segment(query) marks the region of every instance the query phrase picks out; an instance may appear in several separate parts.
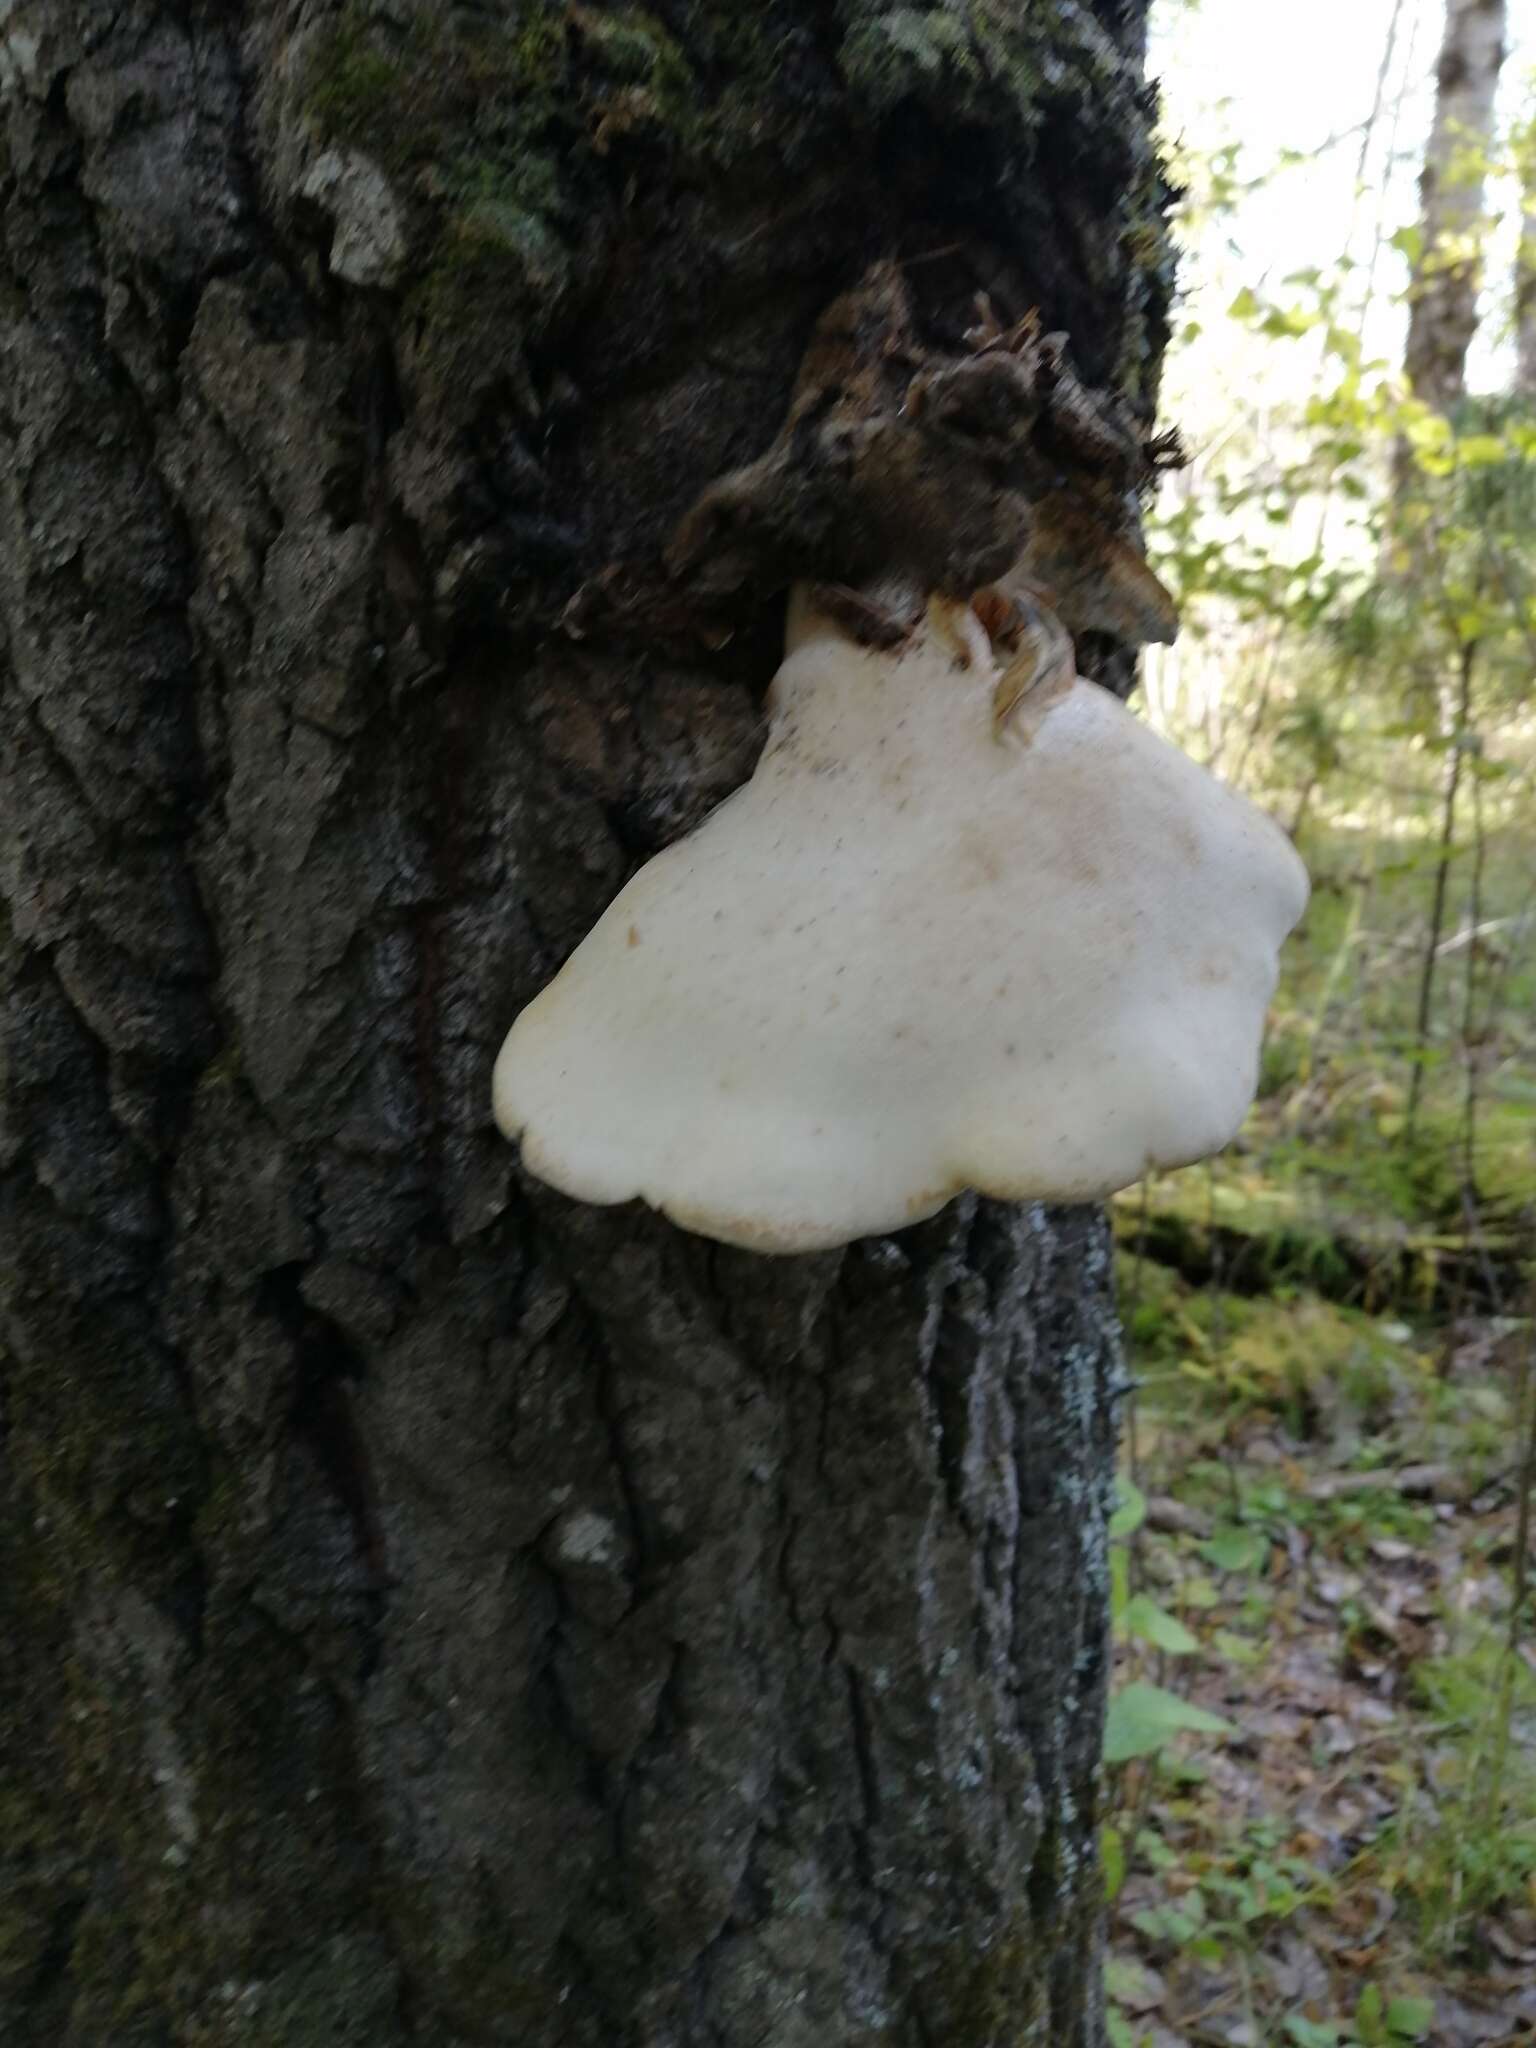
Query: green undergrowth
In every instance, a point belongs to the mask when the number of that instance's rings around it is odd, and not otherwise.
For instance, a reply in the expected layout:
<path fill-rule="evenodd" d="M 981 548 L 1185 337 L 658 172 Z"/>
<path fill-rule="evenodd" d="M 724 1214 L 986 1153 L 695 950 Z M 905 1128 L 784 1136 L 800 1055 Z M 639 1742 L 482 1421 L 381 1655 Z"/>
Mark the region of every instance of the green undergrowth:
<path fill-rule="evenodd" d="M 1455 859 L 1435 974 L 1431 1037 L 1421 1052 L 1415 1042 L 1436 852 L 1432 841 L 1318 826 L 1306 844 L 1315 892 L 1302 926 L 1288 943 L 1264 1045 L 1258 1100 L 1237 1143 L 1205 1166 L 1155 1178 L 1115 1202 L 1119 1236 L 1198 1278 L 1250 1292 L 1295 1285 L 1371 1309 L 1397 1305 L 1411 1311 L 1506 1308 L 1523 1298 L 1536 1230 L 1536 828 L 1518 819 L 1489 830 L 1479 879 L 1476 934 L 1471 923 L 1466 853 Z M 1419 1100 L 1409 1119 L 1414 1068 L 1420 1069 Z"/>
<path fill-rule="evenodd" d="M 1482 849 L 1459 840 L 1452 852 L 1435 970 L 1429 1040 L 1419 1049 L 1416 1027 L 1439 849 L 1431 816 L 1409 817 L 1392 833 L 1335 825 L 1316 825 L 1302 844 L 1315 885 L 1307 916 L 1285 950 L 1281 989 L 1271 1018 L 1261 1074 L 1261 1107 L 1249 1134 L 1249 1150 L 1281 1184 L 1315 1187 L 1327 1202 L 1416 1224 L 1453 1216 L 1469 1177 L 1482 1204 L 1498 1212 L 1532 1201 L 1536 1133 L 1536 823 L 1523 803 L 1513 803 L 1506 818 L 1489 820 Z M 1420 1067 L 1420 1104 L 1410 1131 L 1408 1097 L 1415 1067 Z"/>
<path fill-rule="evenodd" d="M 1288 950 L 1267 1037 L 1259 1100 L 1238 1143 L 1209 1165 L 1151 1179 L 1115 1202 L 1121 1301 L 1136 1392 L 1112 1565 L 1118 1662 L 1108 1752 L 1114 1813 L 1105 1841 L 1116 1940 L 1108 1989 L 1115 2048 L 1227 2039 L 1280 2048 L 1392 2048 L 1411 2041 L 1522 2041 L 1536 2007 L 1536 1600 L 1511 1613 L 1524 1449 L 1530 1431 L 1530 1290 L 1536 1218 L 1536 932 L 1527 927 L 1536 839 L 1528 826 L 1489 834 L 1473 937 L 1463 869 L 1453 872 L 1413 1128 L 1408 1106 L 1434 862 L 1425 851 L 1336 829 L 1313 835 L 1314 903 Z"/>
<path fill-rule="evenodd" d="M 1368 1875 L 1412 1903 L 1421 1951 L 1436 1960 L 1453 1955 L 1463 1939 L 1476 1940 L 1480 1923 L 1509 1904 L 1536 1899 L 1536 1674 L 1522 1659 L 1506 1660 L 1499 1638 L 1485 1630 L 1446 1655 L 1428 1660 L 1412 1674 L 1411 1699 L 1415 1722 L 1428 1748 L 1423 1773 L 1405 1779 L 1401 1807 L 1361 1857 L 1357 1875 Z M 1506 1671 L 1510 1682 L 1508 1703 L 1502 1697 Z"/>
<path fill-rule="evenodd" d="M 1243 1408 L 1258 1407 L 1279 1414 L 1299 1439 L 1315 1434 L 1319 1415 L 1350 1411 L 1362 1426 L 1383 1420 L 1411 1387 L 1417 1390 L 1427 1370 L 1405 1323 L 1341 1305 L 1291 1285 L 1261 1296 L 1190 1283 L 1164 1265 L 1121 1247 L 1120 1284 L 1127 1339 L 1144 1397 L 1160 1411 L 1224 1425 Z"/>
<path fill-rule="evenodd" d="M 1111 2041 L 1122 2047 L 1215 2039 L 1198 2021 L 1220 2010 L 1255 2048 L 1373 2048 L 1413 2040 L 1452 2041 L 1466 2012 L 1490 2029 L 1465 2038 L 1504 2042 L 1490 2020 L 1529 1981 L 1528 1948 L 1536 1939 L 1536 1662 L 1510 1613 L 1531 1324 L 1518 1316 L 1441 1321 L 1393 1309 L 1372 1313 L 1291 1284 L 1261 1295 L 1196 1284 L 1154 1260 L 1121 1249 L 1118 1276 L 1136 1385 L 1110 1560 L 1118 1665 L 1107 1741 L 1111 1809 L 1104 1858 L 1112 1904 Z"/>

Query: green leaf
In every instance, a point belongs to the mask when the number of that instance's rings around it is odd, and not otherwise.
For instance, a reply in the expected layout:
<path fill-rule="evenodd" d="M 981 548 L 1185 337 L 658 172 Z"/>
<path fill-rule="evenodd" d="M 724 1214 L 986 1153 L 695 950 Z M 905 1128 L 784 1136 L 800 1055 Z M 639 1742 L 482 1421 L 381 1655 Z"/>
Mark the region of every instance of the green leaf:
<path fill-rule="evenodd" d="M 1261 1567 L 1268 1556 L 1268 1540 L 1259 1531 L 1230 1526 L 1218 1531 L 1200 1546 L 1200 1553 L 1207 1561 L 1222 1571 L 1239 1572 L 1252 1571 Z"/>
<path fill-rule="evenodd" d="M 1111 1540 L 1120 1540 L 1130 1535 L 1143 1524 L 1146 1514 L 1146 1498 L 1134 1483 L 1122 1475 L 1116 1475 L 1117 1505 L 1108 1525 L 1108 1534 Z"/>
<path fill-rule="evenodd" d="M 1338 2048 L 1339 2036 L 1337 2027 L 1331 2023 L 1314 2023 L 1299 2015 L 1290 2015 L 1285 2022 L 1286 2037 L 1300 2048 Z"/>
<path fill-rule="evenodd" d="M 1322 315 L 1298 306 L 1285 308 L 1273 308 L 1265 316 L 1261 324 L 1261 331 L 1266 335 L 1276 339 L 1296 338 L 1309 332 L 1321 323 Z"/>
<path fill-rule="evenodd" d="M 1374 1982 L 1365 1988 L 1357 2001 L 1354 2018 L 1355 2029 L 1365 2048 L 1381 2048 L 1386 2040 L 1382 1993 Z"/>
<path fill-rule="evenodd" d="M 1110 1582 L 1110 1606 L 1112 1621 L 1118 1626 L 1130 1601 L 1129 1580 L 1129 1554 L 1123 1545 L 1110 1545 L 1109 1554 Z"/>
<path fill-rule="evenodd" d="M 1105 1989 L 1109 1998 L 1117 2003 L 1131 2003 L 1143 1995 L 1147 1986 L 1147 1974 L 1145 1966 L 1132 1957 L 1111 1955 L 1105 1963 Z"/>
<path fill-rule="evenodd" d="M 1260 311 L 1260 303 L 1250 288 L 1243 286 L 1236 295 L 1227 309 L 1229 317 L 1240 320 L 1252 320 Z"/>
<path fill-rule="evenodd" d="M 1457 455 L 1463 468 L 1485 467 L 1500 463 L 1507 458 L 1510 451 L 1501 437 L 1489 434 L 1474 434 L 1461 439 L 1457 444 Z"/>
<path fill-rule="evenodd" d="M 1144 1827 L 1138 1830 L 1134 1838 L 1134 1846 L 1137 1852 L 1154 1870 L 1165 1871 L 1179 1867 L 1179 1859 L 1177 1854 L 1154 1828 Z"/>
<path fill-rule="evenodd" d="M 1111 2048 L 1137 2048 L 1137 2034 L 1121 2012 L 1111 2009 L 1105 2015 L 1107 2037 Z"/>
<path fill-rule="evenodd" d="M 1167 1690 L 1139 1680 L 1125 1687 L 1111 1699 L 1107 1716 L 1103 1754 L 1107 1763 L 1120 1763 L 1158 1750 L 1182 1731 L 1224 1736 L 1235 1732 L 1230 1723 Z"/>
<path fill-rule="evenodd" d="M 1387 2008 L 1386 2022 L 1389 2033 L 1399 2038 L 1416 2041 L 1426 2038 L 1434 2022 L 1434 2005 L 1431 1999 L 1412 1997 L 1402 1997 L 1391 2000 Z"/>
<path fill-rule="evenodd" d="M 1199 1649 L 1199 1641 L 1184 1624 L 1145 1594 L 1137 1594 L 1129 1600 L 1120 1619 L 1123 1630 L 1130 1636 L 1149 1642 L 1156 1648 L 1172 1655 L 1187 1655 Z"/>
<path fill-rule="evenodd" d="M 1264 1651 L 1261 1646 L 1248 1638 L 1227 1630 L 1219 1630 L 1212 1639 L 1214 1648 L 1225 1658 L 1244 1667 L 1256 1666 L 1263 1661 Z"/>
<path fill-rule="evenodd" d="M 1123 1838 L 1117 1828 L 1107 1824 L 1102 1827 L 1100 1837 L 1100 1857 L 1104 1878 L 1106 1901 L 1111 1904 L 1117 1897 L 1123 1884 L 1126 1870 L 1126 1859 Z"/>
<path fill-rule="evenodd" d="M 1422 230 L 1416 225 L 1409 225 L 1400 229 L 1390 237 L 1390 245 L 1404 255 L 1411 266 L 1417 266 L 1423 251 Z"/>
<path fill-rule="evenodd" d="M 1402 408 L 1404 433 L 1413 447 L 1420 451 L 1444 451 L 1454 446 L 1454 434 L 1449 422 L 1444 416 L 1416 403 Z"/>

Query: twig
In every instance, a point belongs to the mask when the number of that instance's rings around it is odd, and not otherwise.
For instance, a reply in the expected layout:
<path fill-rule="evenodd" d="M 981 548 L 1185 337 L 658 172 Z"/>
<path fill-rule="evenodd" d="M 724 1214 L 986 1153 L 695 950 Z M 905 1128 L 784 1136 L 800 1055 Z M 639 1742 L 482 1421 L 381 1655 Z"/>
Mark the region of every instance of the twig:
<path fill-rule="evenodd" d="M 1149 1218 L 1151 1175 L 1149 1171 L 1140 1182 L 1137 1230 L 1134 1242 L 1131 1274 L 1121 1319 L 1123 1332 L 1130 1323 L 1140 1302 Z M 1133 1484 L 1140 1485 L 1140 1453 L 1138 1424 L 1139 1398 L 1138 1388 L 1134 1386 L 1127 1402 L 1126 1419 L 1130 1474 Z"/>
<path fill-rule="evenodd" d="M 1532 1532 L 1532 1499 L 1536 1486 L 1536 1288 L 1532 1288 L 1532 1333 L 1522 1355 L 1517 1413 L 1524 1421 L 1526 1433 L 1525 1452 L 1520 1476 L 1508 1635 L 1500 1670 L 1495 1746 L 1489 1777 L 1486 1811 L 1490 1824 L 1498 1823 L 1511 1738 L 1516 1674 L 1524 1625 L 1524 1610 L 1530 1583 L 1530 1548 Z"/>
<path fill-rule="evenodd" d="M 1307 1484 L 1307 1497 L 1314 1500 L 1327 1500 L 1372 1491 L 1397 1492 L 1406 1495 L 1434 1495 L 1441 1486 L 1454 1477 L 1454 1469 L 1448 1465 L 1420 1464 L 1388 1470 L 1323 1475 Z"/>
<path fill-rule="evenodd" d="M 1474 773 L 1472 785 L 1474 854 L 1468 901 L 1468 925 L 1474 939 L 1466 947 L 1461 1028 L 1461 1044 L 1464 1074 L 1462 1133 L 1461 1203 L 1467 1234 L 1475 1248 L 1489 1308 L 1495 1313 L 1502 1312 L 1502 1294 L 1484 1240 L 1476 1164 L 1478 1092 L 1478 1061 L 1474 1029 L 1476 1008 L 1478 948 L 1474 938 L 1480 927 L 1486 847 L 1481 785 Z M 1469 1270 L 1464 1266 L 1458 1269 L 1458 1301 L 1452 1312 L 1452 1324 L 1459 1318 Z"/>
<path fill-rule="evenodd" d="M 1465 1077 L 1463 1109 L 1462 1158 L 1464 1194 L 1475 1210 L 1477 1201 L 1476 1160 L 1475 1156 L 1478 1100 L 1476 1050 L 1474 1032 L 1477 983 L 1476 966 L 1478 951 L 1475 938 L 1466 948 L 1461 1035 Z M 1480 927 L 1486 846 L 1481 787 L 1474 774 L 1472 793 L 1473 815 L 1473 859 L 1468 902 L 1468 925 L 1474 936 Z"/>
<path fill-rule="evenodd" d="M 1451 749 L 1442 814 L 1442 825 L 1429 933 L 1424 953 L 1415 1030 L 1415 1047 L 1403 1133 L 1405 1146 L 1413 1146 L 1427 1050 L 1436 963 L 1443 929 L 1465 738 L 1469 724 L 1476 659 L 1477 643 L 1469 640 L 1461 652 L 1459 701 L 1450 737 Z"/>

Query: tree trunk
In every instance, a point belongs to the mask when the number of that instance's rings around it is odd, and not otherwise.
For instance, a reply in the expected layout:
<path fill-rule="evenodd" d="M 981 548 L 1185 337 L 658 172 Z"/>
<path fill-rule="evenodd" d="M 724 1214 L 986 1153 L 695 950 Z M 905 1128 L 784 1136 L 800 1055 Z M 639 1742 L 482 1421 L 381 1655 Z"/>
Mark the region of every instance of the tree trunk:
<path fill-rule="evenodd" d="M 658 0 L 654 10 L 317 0 L 14 0 L 0 18 L 0 1369 L 0 2033 L 10 2048 L 460 2048 L 745 2048 L 1098 2043 L 1096 1769 L 1105 1678 L 1105 1512 L 1119 1371 L 1102 1215 L 959 1200 L 928 1225 L 836 1254 L 776 1261 L 718 1249 L 641 1212 L 584 1210 L 526 1179 L 489 1122 L 489 1068 L 503 1032 L 639 861 L 699 818 L 750 771 L 782 617 L 769 608 L 714 657 L 572 642 L 555 623 L 581 581 L 656 544 L 704 481 L 769 440 L 816 312 L 878 255 L 902 257 L 933 329 L 959 336 L 975 290 L 1069 330 L 1080 370 L 1150 405 L 1170 286 L 1141 62 L 1143 0 L 875 7 L 862 0 Z"/>
<path fill-rule="evenodd" d="M 1521 193 L 1520 233 L 1514 264 L 1514 318 L 1516 349 L 1514 394 L 1528 406 L 1536 402 L 1536 120 L 1526 122 L 1514 141 Z"/>
<path fill-rule="evenodd" d="M 1505 50 L 1506 0 L 1446 0 L 1445 31 L 1437 63 L 1434 119 L 1420 179 L 1420 246 L 1411 292 L 1404 368 L 1415 396 L 1441 413 L 1449 412 L 1464 393 L 1466 357 L 1477 326 L 1477 304 L 1482 274 L 1481 251 L 1483 200 L 1498 81 Z"/>

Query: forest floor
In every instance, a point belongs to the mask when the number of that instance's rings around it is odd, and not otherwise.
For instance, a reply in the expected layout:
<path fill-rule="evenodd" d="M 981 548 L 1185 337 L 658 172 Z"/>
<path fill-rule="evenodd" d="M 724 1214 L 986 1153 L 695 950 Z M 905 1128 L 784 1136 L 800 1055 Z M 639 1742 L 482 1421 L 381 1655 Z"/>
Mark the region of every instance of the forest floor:
<path fill-rule="evenodd" d="M 1120 1666 L 1110 1731 L 1111 2034 L 1118 2048 L 1317 2048 L 1536 2043 L 1536 1628 L 1513 1626 L 1521 1505 L 1536 1403 L 1528 1248 L 1536 1199 L 1536 951 L 1529 932 L 1531 847 L 1490 848 L 1481 893 L 1493 931 L 1441 953 L 1441 1033 L 1424 1058 L 1417 1131 L 1404 1132 L 1426 893 L 1422 871 L 1336 837 L 1323 850 L 1323 880 L 1286 977 L 1266 1059 L 1266 1097 L 1233 1154 L 1123 1197 L 1117 1215 L 1130 1365 L 1141 1383 L 1129 1424 L 1113 1555 Z M 1457 979 L 1479 947 L 1469 1000 Z"/>

